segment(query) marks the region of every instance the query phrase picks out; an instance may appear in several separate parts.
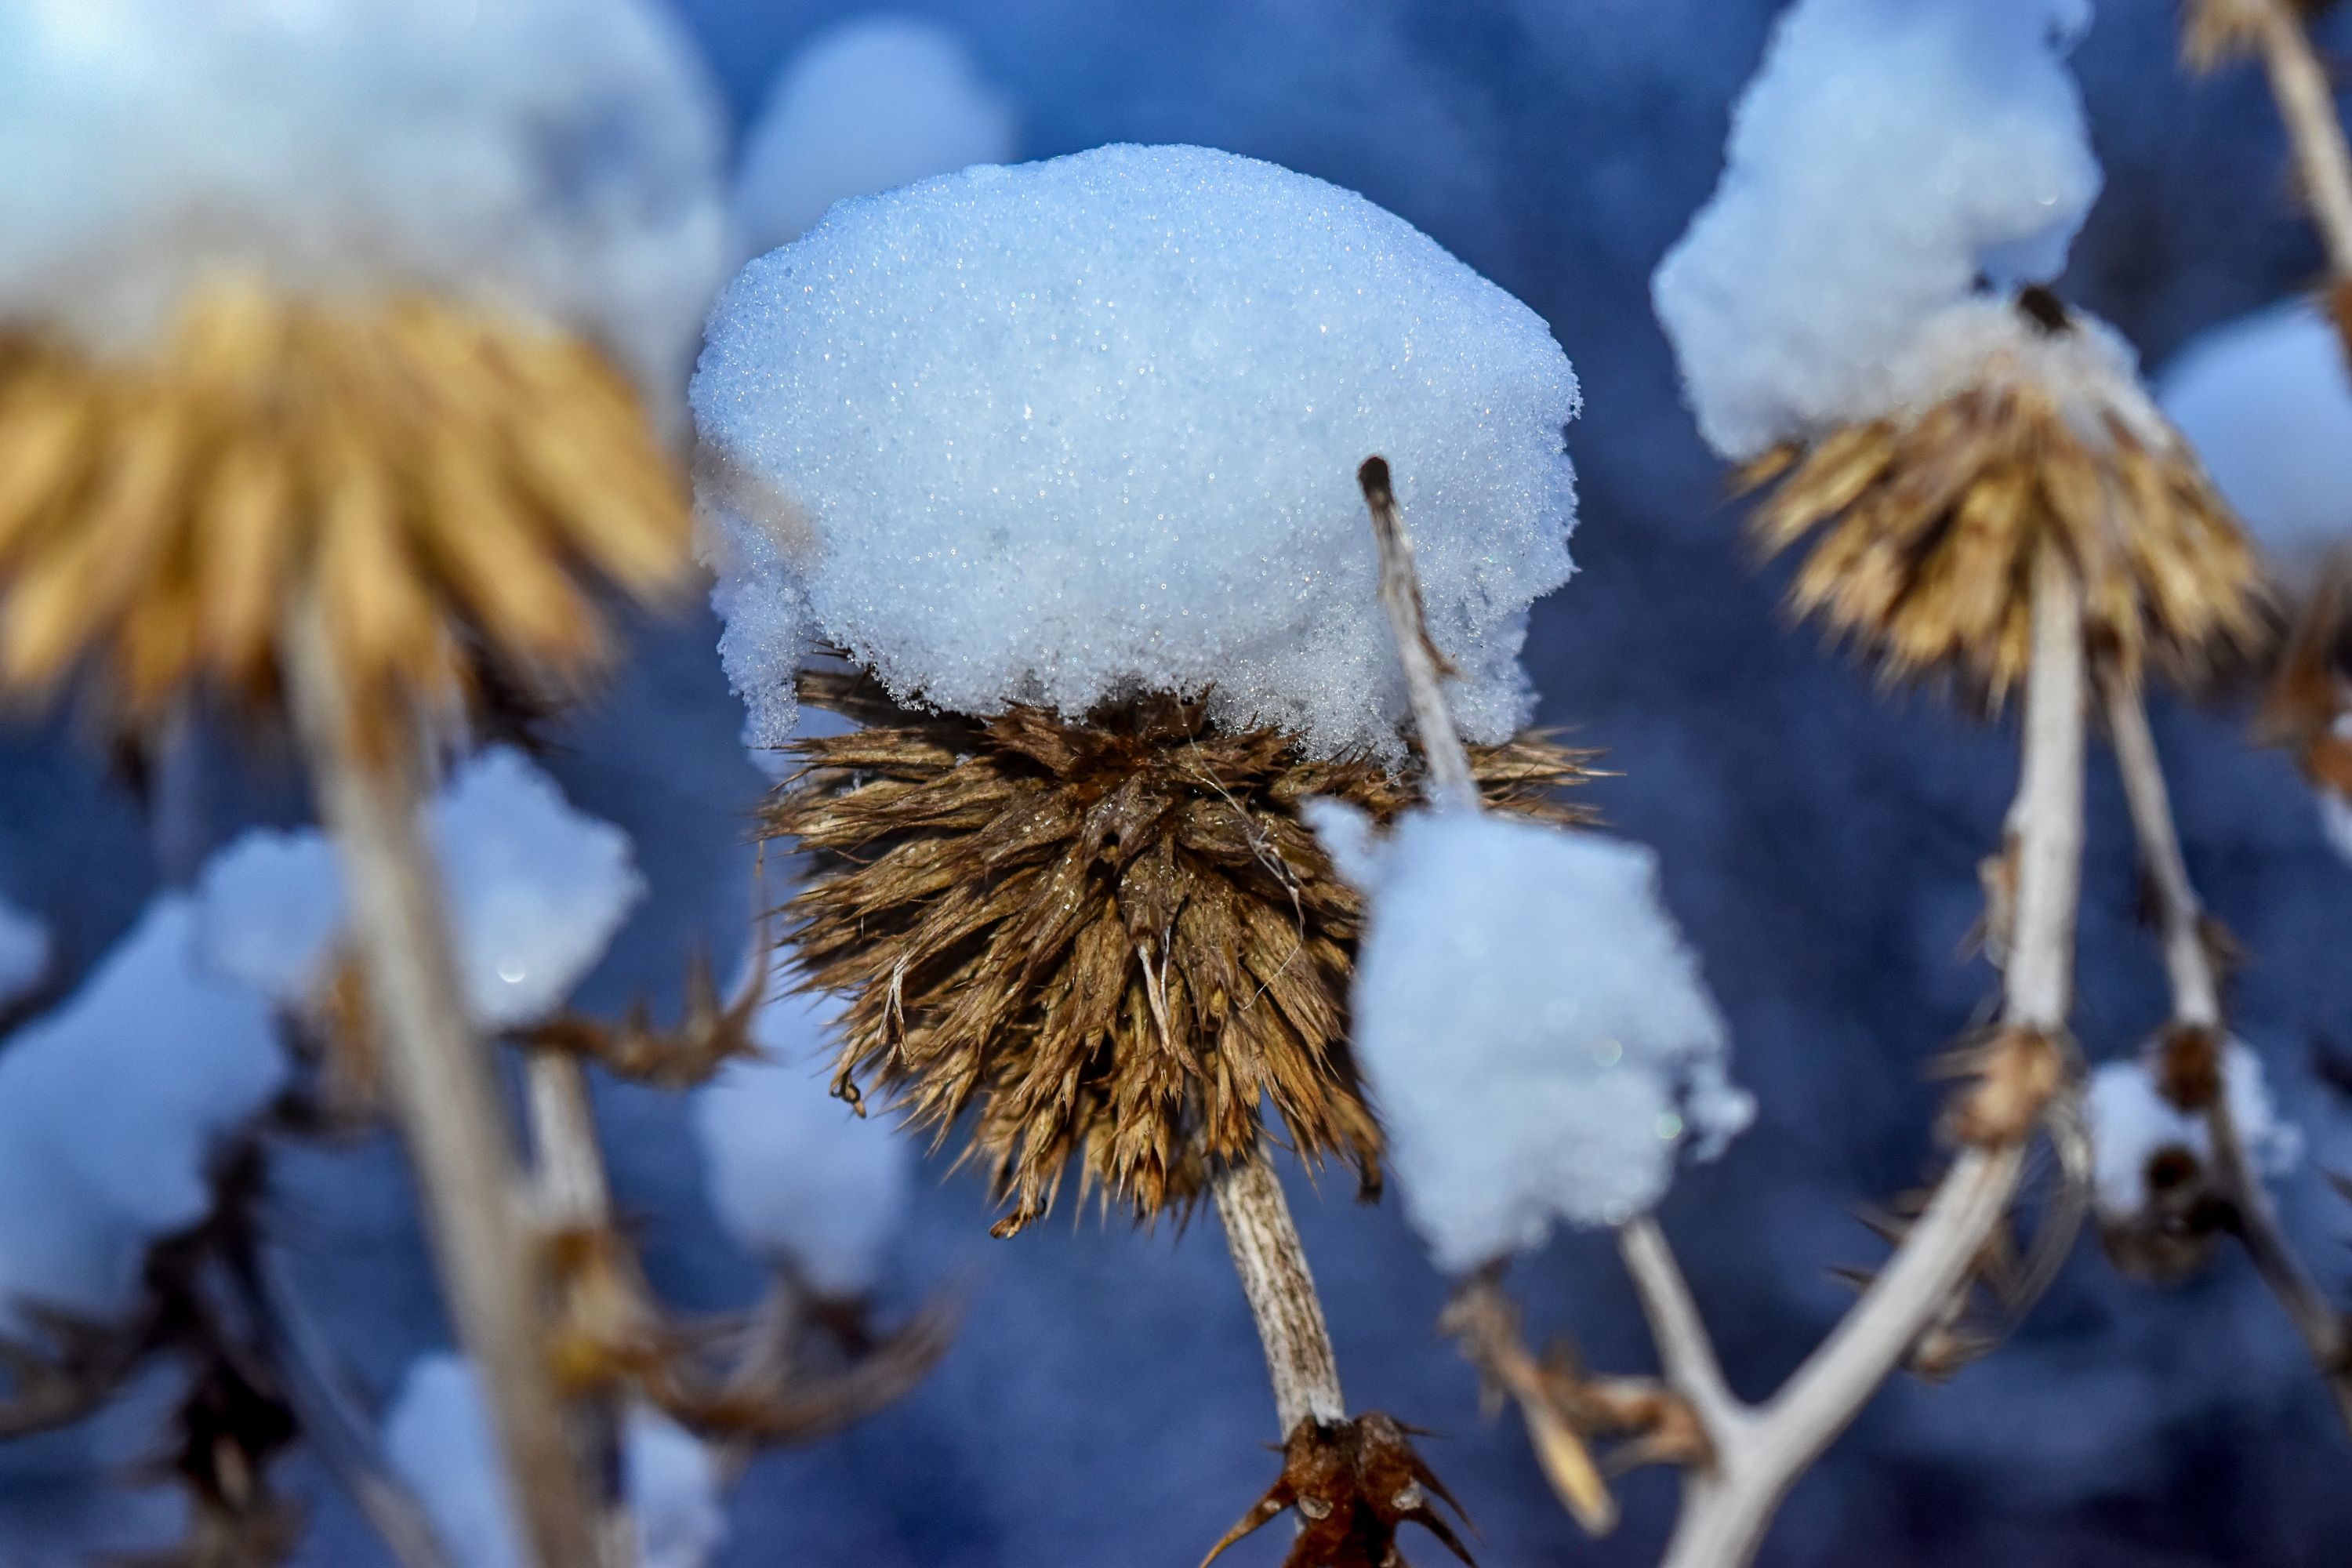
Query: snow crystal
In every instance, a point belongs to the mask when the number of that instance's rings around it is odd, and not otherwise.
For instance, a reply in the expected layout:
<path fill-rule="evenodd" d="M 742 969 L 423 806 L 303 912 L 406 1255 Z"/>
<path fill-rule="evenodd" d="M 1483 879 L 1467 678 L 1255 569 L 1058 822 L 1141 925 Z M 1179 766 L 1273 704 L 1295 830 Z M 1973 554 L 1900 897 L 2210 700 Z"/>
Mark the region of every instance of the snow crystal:
<path fill-rule="evenodd" d="M 177 894 L 161 897 L 61 1007 L 18 1031 L 0 1052 L 0 1324 L 36 1302 L 103 1319 L 132 1305 L 143 1256 L 151 1242 L 197 1222 L 211 1207 L 208 1164 L 224 1139 L 259 1112 L 280 1091 L 289 1070 L 266 1005 L 247 989 L 211 973 L 198 961 L 194 902 Z"/>
<path fill-rule="evenodd" d="M 49 932 L 44 921 L 0 899 L 0 1008 L 12 1006 L 32 992 L 47 977 L 53 955 Z"/>
<path fill-rule="evenodd" d="M 571 808 L 555 782 L 512 748 L 492 746 L 467 762 L 429 807 L 428 830 L 438 854 L 459 965 L 474 1020 L 487 1028 L 512 1028 L 537 1021 L 555 1010 L 601 957 L 645 889 L 625 832 Z M 212 963 L 286 1007 L 299 1007 L 317 995 L 343 933 L 344 908 L 340 869 L 330 842 L 320 832 L 256 830 L 217 855 L 200 880 L 205 953 Z"/>
<path fill-rule="evenodd" d="M 46 320 L 105 348 L 142 342 L 194 280 L 220 268 L 257 269 L 278 286 L 327 298 L 422 288 L 539 314 L 602 340 L 659 396 L 673 399 L 725 261 L 722 118 L 691 42 L 664 8 L 640 0 L 22 0 L 0 9 L 0 151 L 10 174 L 0 185 L 0 318 Z"/>
<path fill-rule="evenodd" d="M 1219 721 L 1280 724 L 1325 754 L 1358 745 L 1395 758 L 1405 695 L 1374 587 L 1375 555 L 1355 472 L 1366 455 L 1386 455 L 1414 539 L 1434 638 L 1464 674 L 1454 700 L 1473 739 L 1501 741 L 1530 709 L 1518 656 L 1531 600 L 1566 580 L 1574 488 L 1562 430 L 1579 406 L 1574 374 L 1540 319 L 1401 220 L 1348 192 L 1269 164 L 1202 148 L 1117 145 L 1033 165 L 978 168 L 841 205 L 807 237 L 748 266 L 715 312 L 692 396 L 706 451 L 702 479 L 730 677 L 751 708 L 755 744 L 781 742 L 793 719 L 789 671 L 814 643 L 843 647 L 904 699 L 979 714 L 1024 700 L 1074 714 L 1141 689 L 1207 693 Z"/>
<path fill-rule="evenodd" d="M 2102 1063 L 2094 1072 L 2085 1095 L 2085 1112 L 2094 1149 L 2095 1198 L 2104 1218 L 2126 1224 L 2142 1213 L 2147 1202 L 2146 1173 L 2149 1158 L 2165 1148 L 2181 1148 L 2202 1162 L 2210 1158 L 2210 1145 L 2203 1117 L 2184 1114 L 2161 1094 L 2147 1060 L 2136 1058 Z M 2231 1041 L 2224 1058 L 2223 1080 L 2232 1117 L 2250 1160 L 2263 1175 L 2282 1175 L 2301 1159 L 2300 1131 L 2279 1118 L 2268 1091 L 2260 1058 L 2242 1042 Z"/>
<path fill-rule="evenodd" d="M 836 202 L 981 163 L 1005 163 L 1016 153 L 1017 116 L 1012 101 L 983 77 L 959 33 L 929 20 L 888 14 L 860 16 L 817 34 L 786 64 L 747 140 L 733 199 L 739 250 L 747 256 L 772 249 L 806 232 Z"/>
<path fill-rule="evenodd" d="M 2168 363 L 2158 384 L 2161 405 L 2198 452 L 2215 484 L 2289 580 L 2309 579 L 2328 553 L 2352 545 L 2352 374 L 2347 374 L 2345 345 L 2326 316 L 2311 302 L 2297 299 L 2213 329 L 2191 342 Z"/>
<path fill-rule="evenodd" d="M 1558 1218 L 1584 1226 L 1619 1224 L 1661 1199 L 1685 1140 L 1698 1159 L 1712 1158 L 1753 1119 L 1753 1099 L 1727 1079 L 1727 1033 L 1689 949 L 1658 897 L 1656 855 L 1646 847 L 1595 834 L 1470 813 L 1411 812 L 1380 842 L 1354 809 L 1328 801 L 1309 803 L 1310 818 L 1345 875 L 1365 888 L 1371 903 L 1353 991 L 1353 1050 L 1377 1097 L 1409 1218 L 1445 1270 L 1459 1273 L 1542 1242 Z"/>
<path fill-rule="evenodd" d="M 1708 444 L 1732 459 L 1895 405 L 1892 379 L 1926 319 L 1968 300 L 1982 279 L 1999 288 L 2053 278 L 2101 184 L 2077 89 L 2062 60 L 2089 16 L 2084 0 L 1801 0 L 1780 20 L 1763 65 L 1736 110 L 1721 183 L 1654 278 L 1654 306 L 1678 356 L 1687 395 Z"/>
<path fill-rule="evenodd" d="M 711 1204 L 729 1234 L 745 1251 L 790 1265 L 820 1293 L 854 1298 L 869 1292 L 877 1282 L 884 1254 L 908 1205 L 912 1150 L 880 1116 L 861 1117 L 829 1091 L 827 1034 L 841 1006 L 836 997 L 786 993 L 765 1001 L 752 1028 L 764 1058 L 730 1063 L 694 1098 L 694 1121 L 702 1151 Z"/>
<path fill-rule="evenodd" d="M 477 1379 L 469 1363 L 456 1354 L 436 1352 L 412 1363 L 383 1428 L 384 1455 L 394 1471 L 416 1493 L 457 1568 L 514 1568 L 523 1561 L 499 1456 L 494 1448 Z M 716 1467 L 705 1446 L 660 1413 L 640 1406 L 627 1414 L 623 1447 L 625 1494 L 636 1531 L 641 1568 L 701 1568 L 727 1534 Z"/>

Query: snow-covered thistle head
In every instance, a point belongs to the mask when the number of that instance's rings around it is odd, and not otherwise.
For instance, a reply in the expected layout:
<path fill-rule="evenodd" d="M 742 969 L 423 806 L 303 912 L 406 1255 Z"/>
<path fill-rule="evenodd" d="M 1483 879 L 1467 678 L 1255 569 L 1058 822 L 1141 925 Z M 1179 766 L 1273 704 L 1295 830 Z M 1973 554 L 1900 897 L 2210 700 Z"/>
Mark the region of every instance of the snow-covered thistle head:
<path fill-rule="evenodd" d="M 1517 657 L 1530 600 L 1565 579 L 1573 492 L 1561 428 L 1578 406 L 1573 373 L 1540 320 L 1405 224 L 1349 193 L 1265 163 L 1200 148 L 1111 147 L 1034 166 L 977 169 L 837 207 L 810 236 L 748 267 L 718 310 L 694 387 L 730 671 L 751 708 L 754 741 L 780 743 L 803 694 L 871 726 L 798 746 L 809 768 L 771 807 L 768 828 L 821 852 L 821 872 L 789 908 L 811 983 L 847 994 L 839 1088 L 881 1087 L 940 1127 L 971 1110 L 971 1151 L 1012 1204 L 1008 1232 L 1048 1208 L 1069 1163 L 1144 1217 L 1193 1198 L 1219 1163 L 1254 1151 L 1266 1100 L 1309 1158 L 1341 1152 L 1374 1179 L 1380 1143 L 1344 1046 L 1345 990 L 1358 905 L 1296 816 L 1304 798 L 1333 794 L 1387 819 L 1412 800 L 1415 765 L 1398 727 L 1406 707 L 1354 476 L 1368 453 L 1385 452 L 1414 513 L 1425 597 L 1486 784 L 1528 808 L 1578 771 L 1569 753 L 1513 734 L 1530 704 Z M 800 668 L 825 647 L 865 668 L 855 677 Z"/>
<path fill-rule="evenodd" d="M 717 116 L 681 36 L 644 0 L 526 0 L 486 7 L 447 0 L 34 1 L 0 16 L 0 151 L 12 173 L 0 195 L 0 447 L 6 455 L 0 682 L 43 692 L 84 661 L 103 668 L 105 694 L 131 722 L 146 722 L 201 677 L 256 703 L 273 701 L 289 603 L 308 600 L 366 721 L 391 729 L 409 708 L 444 706 L 476 675 L 561 685 L 600 651 L 593 583 L 652 596 L 679 584 L 689 528 L 646 405 L 671 401 L 726 244 Z"/>
<path fill-rule="evenodd" d="M 2032 561 L 2055 548 L 2082 581 L 2094 635 L 2128 669 L 2146 658 L 2187 679 L 2258 631 L 2252 555 L 2193 457 L 2140 389 L 2131 352 L 2108 328 L 2067 310 L 2045 289 L 2101 183 L 2063 52 L 2088 15 L 2080 0 L 1801 0 L 1780 23 L 1764 66 L 1737 111 L 1722 183 L 1655 274 L 1654 293 L 1705 437 L 1753 486 L 1778 485 L 1754 525 L 1768 552 L 1820 536 L 1794 587 L 1794 605 L 1873 651 L 1893 675 L 1948 672 L 1996 700 L 2020 678 L 2027 657 Z"/>
<path fill-rule="evenodd" d="M 1517 660 L 1530 603 L 1566 579 L 1574 491 L 1562 431 L 1579 405 L 1573 372 L 1540 319 L 1402 221 L 1349 193 L 1263 163 L 1200 148 L 1111 146 L 1038 164 L 972 170 L 839 206 L 808 237 L 747 267 L 715 312 L 692 396 L 712 479 L 706 489 L 730 673 L 751 709 L 756 743 L 780 744 L 793 718 L 793 670 L 815 648 L 843 648 L 902 701 L 982 717 L 1024 702 L 1071 719 L 1142 693 L 1202 700 L 1225 728 L 1280 727 L 1321 757 L 1358 749 L 1398 760 L 1404 695 L 1376 599 L 1354 470 L 1368 453 L 1385 453 L 1414 525 L 1433 637 L 1462 675 L 1455 701 L 1471 740 L 1502 742 L 1526 718 L 1530 697 Z"/>
<path fill-rule="evenodd" d="M 1683 1148 L 1710 1159 L 1753 1118 L 1753 1100 L 1727 1079 L 1727 1031 L 1681 932 L 1660 901 L 1654 853 L 1599 833 L 1461 811 L 1412 811 L 1377 843 L 1361 813 L 1319 802 L 1310 816 L 1342 870 L 1370 901 L 1354 984 L 1351 1042 L 1382 1117 L 1408 1215 L 1443 1268 L 1458 1274 L 1541 1244 L 1557 1220 L 1585 1226 L 1619 1225 L 1659 1202 Z"/>

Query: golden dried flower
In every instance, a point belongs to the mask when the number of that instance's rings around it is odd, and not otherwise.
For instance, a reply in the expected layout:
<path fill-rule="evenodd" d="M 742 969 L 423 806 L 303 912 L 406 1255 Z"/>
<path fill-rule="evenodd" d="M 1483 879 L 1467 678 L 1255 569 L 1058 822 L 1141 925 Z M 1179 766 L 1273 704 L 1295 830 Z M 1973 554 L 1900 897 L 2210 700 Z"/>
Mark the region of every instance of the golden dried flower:
<path fill-rule="evenodd" d="M 861 1080 L 906 1107 L 913 1122 L 940 1131 L 972 1111 L 966 1158 L 984 1163 L 1010 1212 L 995 1228 L 1007 1236 L 1050 1208 L 1070 1161 L 1082 1163 L 1082 1191 L 1099 1186 L 1146 1219 L 1197 1198 L 1214 1165 L 1256 1148 L 1261 1100 L 1271 1100 L 1304 1158 L 1347 1157 L 1375 1189 L 1382 1142 L 1345 1043 L 1345 997 L 1363 909 L 1297 815 L 1302 801 L 1331 795 L 1388 821 L 1418 800 L 1418 781 L 1361 760 L 1314 761 L 1278 731 L 1215 731 L 1200 702 L 1150 697 L 1075 723 L 1022 706 L 991 719 L 908 714 L 850 677 L 810 675 L 802 696 L 875 726 L 855 733 L 794 743 L 807 768 L 767 806 L 764 833 L 795 838 L 821 858 L 813 880 L 785 909 L 808 985 L 848 994 L 835 1089 L 856 1100 Z M 1581 818 L 1549 793 L 1583 776 L 1583 757 L 1534 736 L 1473 752 L 1490 805 L 1561 822 Z"/>
<path fill-rule="evenodd" d="M 2027 289 L 2019 309 L 2038 329 L 1984 353 L 1960 384 L 1920 409 L 1843 426 L 1816 442 L 1776 447 L 1742 470 L 1741 489 L 1774 488 L 1751 520 L 1751 534 L 1766 555 L 1815 539 L 1791 591 L 1791 606 L 1876 654 L 1892 678 L 1949 673 L 1995 705 L 2023 675 L 2031 647 L 2031 566 L 2044 542 L 2054 542 L 2081 580 L 2093 646 L 2135 672 L 2146 660 L 2178 680 L 2193 681 L 2262 639 L 2262 570 L 2240 527 L 2186 447 L 2126 372 L 2042 290 Z"/>
<path fill-rule="evenodd" d="M 0 689 L 44 696 L 81 664 L 99 668 L 103 699 L 127 726 L 151 723 L 196 680 L 208 680 L 252 708 L 275 704 L 289 605 L 308 598 L 363 724 L 391 733 L 406 719 L 446 707 L 487 678 L 528 688 L 568 686 L 593 669 L 604 645 L 593 583 L 649 599 L 680 587 L 689 564 L 690 519 L 680 487 L 629 385 L 592 347 L 562 332 L 416 295 L 343 307 L 302 303 L 226 280 L 197 290 L 153 352 L 113 361 L 28 329 L 0 339 Z"/>

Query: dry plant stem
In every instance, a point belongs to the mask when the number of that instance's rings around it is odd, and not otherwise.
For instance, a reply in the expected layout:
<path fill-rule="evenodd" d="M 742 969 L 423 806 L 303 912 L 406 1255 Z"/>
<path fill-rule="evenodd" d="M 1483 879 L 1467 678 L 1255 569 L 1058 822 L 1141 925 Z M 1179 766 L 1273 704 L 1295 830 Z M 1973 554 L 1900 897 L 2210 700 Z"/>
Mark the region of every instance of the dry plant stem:
<path fill-rule="evenodd" d="M 1424 609 L 1411 542 L 1391 488 L 1390 471 L 1385 460 L 1375 456 L 1363 463 L 1358 475 L 1370 514 L 1380 563 L 1379 594 L 1393 631 L 1407 686 L 1409 699 L 1429 770 L 1428 793 L 1433 805 L 1475 810 L 1478 799 L 1466 752 L 1453 722 L 1441 683 L 1448 669 L 1426 630 Z"/>
<path fill-rule="evenodd" d="M 276 1352 L 276 1362 L 310 1448 L 341 1485 L 401 1568 L 453 1568 L 423 1506 L 385 1464 L 375 1438 L 375 1424 L 360 1412 L 325 1339 L 267 1254 L 257 1261 L 256 1277 L 247 1282 L 251 1309 Z"/>
<path fill-rule="evenodd" d="M 1664 1235 L 1654 1218 L 1644 1215 L 1619 1227 L 1619 1247 L 1649 1326 L 1665 1381 L 1689 1404 L 1710 1436 L 1736 1429 L 1751 1414 L 1730 1391 L 1688 1286 Z"/>
<path fill-rule="evenodd" d="M 1686 1293 L 1660 1237 L 1629 1227 L 1622 1246 L 1658 1339 L 1669 1382 L 1706 1417 L 1717 1463 L 1687 1473 L 1680 1514 L 1664 1568 L 1740 1568 L 1751 1560 L 1785 1492 L 1890 1376 L 1958 1288 L 2006 1210 L 2021 1170 L 2021 1145 L 1967 1149 L 1954 1163 L 1905 1240 L 1852 1310 L 1771 1399 L 1759 1407 L 1740 1406 L 1724 1387 Z M 2063 1030 L 2070 1008 L 2083 827 L 2085 676 L 2081 600 L 2070 570 L 2047 549 L 2035 565 L 2032 657 L 2027 680 L 2020 785 L 2007 824 L 2019 869 L 2016 910 L 2004 980 L 2003 1023 L 2055 1035 Z"/>
<path fill-rule="evenodd" d="M 2238 0 L 2256 25 L 2266 70 L 2298 164 L 2307 199 L 2336 278 L 2352 280 L 2352 153 L 2336 110 L 2332 82 L 2315 50 L 2305 21 L 2285 0 Z"/>
<path fill-rule="evenodd" d="M 2141 691 L 2127 677 L 2109 671 L 2103 681 L 2109 727 L 2138 843 L 2143 870 L 2156 897 L 2175 1026 L 2220 1033 L 2223 1026 L 2212 949 L 2205 940 L 2203 909 L 2189 877 Z M 2258 1273 L 2280 1300 L 2328 1385 L 2342 1421 L 2352 1430 L 2352 1336 L 2345 1315 L 2329 1300 L 2288 1245 L 2261 1176 L 2252 1169 L 2225 1092 L 2216 1095 L 2205 1112 L 2211 1149 L 2213 1173 L 2236 1218 L 2236 1232 Z"/>
<path fill-rule="evenodd" d="M 578 1058 L 567 1052 L 537 1049 L 527 1054 L 526 1077 L 539 1217 L 549 1232 L 604 1232 L 612 1225 L 611 1201 L 585 1072 Z M 635 1557 L 635 1533 L 625 1502 L 623 1440 L 625 1403 L 608 1397 L 579 1401 L 572 1411 L 574 1437 L 589 1474 L 600 1481 L 597 1563 L 604 1568 L 631 1568 Z"/>
<path fill-rule="evenodd" d="M 1276 1400 L 1280 1434 L 1286 1437 L 1304 1419 L 1332 1425 L 1345 1420 L 1346 1411 L 1332 1345 L 1307 1261 L 1278 1178 L 1261 1143 L 1248 1159 L 1231 1163 L 1213 1179 L 1213 1193 L 1233 1258 L 1263 1343 Z"/>
<path fill-rule="evenodd" d="M 295 717 L 323 817 L 336 843 L 351 897 L 352 925 L 384 1053 L 397 1118 L 418 1180 L 431 1241 L 458 1339 L 478 1372 L 518 1513 L 528 1568 L 574 1568 L 595 1561 L 589 1492 L 575 1463 L 547 1352 L 543 1250 L 523 1208 L 516 1159 L 488 1046 L 471 1027 L 444 923 L 442 896 L 419 824 L 422 766 L 414 754 L 385 764 L 372 763 L 359 746 L 360 729 L 315 605 L 297 604 L 287 626 L 288 678 Z"/>

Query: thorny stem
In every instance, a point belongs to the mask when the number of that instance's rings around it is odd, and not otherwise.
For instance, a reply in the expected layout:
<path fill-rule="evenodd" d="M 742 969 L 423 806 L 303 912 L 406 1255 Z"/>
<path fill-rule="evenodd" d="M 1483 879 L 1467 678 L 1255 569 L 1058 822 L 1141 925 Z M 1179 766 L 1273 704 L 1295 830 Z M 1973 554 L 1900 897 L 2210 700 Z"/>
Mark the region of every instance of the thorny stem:
<path fill-rule="evenodd" d="M 1478 797 L 1465 749 L 1452 720 L 1441 679 L 1452 670 L 1427 633 L 1423 604 L 1411 542 L 1393 493 L 1388 463 L 1376 455 L 1360 465 L 1358 477 L 1370 514 L 1380 563 L 1379 593 L 1393 632 L 1407 686 L 1409 699 L 1429 771 L 1428 793 L 1433 805 L 1443 807 L 1475 808 Z"/>
<path fill-rule="evenodd" d="M 2352 281 L 2352 151 L 2336 110 L 2332 83 L 2312 44 L 2306 25 L 2287 0 L 2235 0 L 2256 32 L 2273 91 L 2296 156 L 2307 201 L 2336 279 Z"/>
<path fill-rule="evenodd" d="M 611 1199 L 584 1070 L 577 1056 L 555 1050 L 529 1051 L 526 1068 L 527 1100 L 535 1160 L 534 1178 L 540 1222 L 549 1233 L 602 1233 L 612 1226 Z M 575 1436 L 589 1470 L 600 1481 L 601 1505 L 595 1523 L 602 1568 L 629 1568 L 635 1557 L 635 1539 L 625 1500 L 623 1441 L 625 1402 L 607 1397 L 578 1402 L 574 1411 Z"/>
<path fill-rule="evenodd" d="M 384 1053 L 396 1113 L 418 1180 L 431 1241 L 459 1341 L 478 1371 L 517 1510 L 528 1568 L 573 1568 L 596 1561 L 587 1489 L 576 1464 L 547 1355 L 544 1254 L 523 1207 L 516 1156 L 488 1044 L 471 1028 L 448 940 L 436 870 L 419 830 L 422 760 L 415 752 L 383 763 L 363 752 L 352 695 L 340 678 L 318 606 L 306 601 L 296 605 L 287 622 L 288 676 L 294 715 L 325 820 L 336 843 L 351 895 L 352 929 Z"/>
<path fill-rule="evenodd" d="M 1213 1196 L 1235 1268 L 1259 1331 L 1272 1383 L 1281 1436 L 1286 1437 L 1303 1419 L 1331 1425 L 1346 1420 L 1345 1402 L 1325 1318 L 1303 1247 L 1276 1173 L 1260 1143 L 1246 1159 L 1228 1163 L 1213 1182 Z"/>
<path fill-rule="evenodd" d="M 1628 1260 L 1659 1336 L 1668 1380 L 1708 1420 L 1715 1466 L 1686 1471 L 1681 1511 L 1664 1568 L 1738 1568 L 1750 1562 L 1786 1491 L 1861 1409 L 1968 1279 L 1970 1268 L 2005 1212 L 2022 1167 L 2022 1143 L 1969 1148 L 1957 1159 L 1899 1247 L 1854 1307 L 1773 1397 L 1759 1407 L 1727 1405 L 1709 1354 L 1703 1362 L 1692 1350 L 1701 1331 L 1663 1246 L 1638 1235 L 1628 1243 Z M 2018 867 L 2015 921 L 2003 977 L 2003 1023 L 2054 1035 L 2063 1030 L 2070 1008 L 2083 827 L 2085 676 L 2081 599 L 2071 573 L 2053 550 L 2044 549 L 2035 566 L 2032 657 L 2027 682 L 2020 785 L 2006 825 Z"/>
<path fill-rule="evenodd" d="M 2220 1034 L 2222 1025 L 2217 973 L 2201 904 L 2189 878 L 2166 785 L 2140 689 L 2128 677 L 2110 669 L 2104 681 L 2106 714 L 2147 878 L 2157 902 L 2175 1025 Z M 2205 1110 L 2214 1176 L 2234 1218 L 2234 1230 L 2258 1273 L 2281 1302 L 2328 1385 L 2341 1419 L 2352 1429 L 2352 1325 L 2325 1294 L 2287 1243 L 2261 1176 L 2252 1167 L 2231 1105 L 2225 1081 Z"/>

